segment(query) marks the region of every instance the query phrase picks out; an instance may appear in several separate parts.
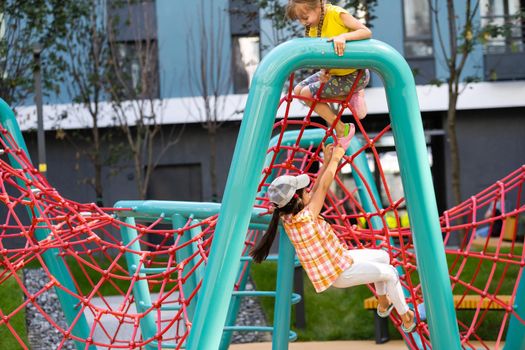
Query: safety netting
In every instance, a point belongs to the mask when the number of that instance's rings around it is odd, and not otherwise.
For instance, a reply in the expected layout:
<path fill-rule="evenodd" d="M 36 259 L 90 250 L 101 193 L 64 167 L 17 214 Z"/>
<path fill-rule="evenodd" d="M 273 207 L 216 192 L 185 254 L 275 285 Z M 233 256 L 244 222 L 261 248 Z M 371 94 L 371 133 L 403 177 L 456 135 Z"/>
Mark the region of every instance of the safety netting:
<path fill-rule="evenodd" d="M 327 196 L 322 214 L 332 225 L 342 241 L 351 249 L 369 248 L 388 250 L 393 264 L 400 274 L 407 301 L 415 311 L 418 325 L 414 333 L 406 334 L 402 331 L 400 318 L 396 315 L 391 316 L 393 323 L 411 349 L 432 349 L 411 230 L 396 155 L 390 148 L 393 139 L 391 125 L 387 122 L 378 126 L 376 122 L 373 130 L 367 130 L 364 120 L 356 119 L 350 99 L 357 86 L 352 87 L 348 95 L 337 99 L 321 99 L 323 84 L 315 97 L 310 99 L 293 95 L 293 75 L 287 93 L 281 100 L 280 109 L 285 114 L 274 126 L 274 138 L 279 140 L 267 150 L 272 162 L 263 172 L 264 178 L 259 188 L 261 194 L 277 175 L 306 173 L 314 180 L 322 160 L 322 144 L 300 141 L 313 127 L 324 130 L 323 144 L 334 137 L 334 125 L 338 120 L 355 123 L 356 131 L 350 150 L 340 164 L 332 186 Z M 525 180 L 525 165 L 521 167 L 485 190 L 457 206 L 444 212 L 441 218 L 441 224 L 461 339 L 462 348 L 498 348 L 505 337 L 510 318 L 515 317 L 520 324 L 525 322 L 515 310 L 516 292 L 522 276 L 524 261 L 523 248 L 525 229 L 525 201 L 522 194 Z M 337 116 L 334 124 L 327 126 L 313 113 L 316 103 L 328 103 Z M 310 106 L 304 117 L 292 118 L 289 113 L 298 102 Z M 288 130 L 295 130 L 294 138 L 285 137 Z"/>
<path fill-rule="evenodd" d="M 109 349 L 155 348 L 183 348 L 190 331 L 197 296 L 202 284 L 203 272 L 214 236 L 218 217 L 170 216 L 160 212 L 157 216 L 133 214 L 133 208 L 100 208 L 93 204 L 82 204 L 65 198 L 35 170 L 30 161 L 4 128 L 0 128 L 2 135 L 2 155 L 0 159 L 0 199 L 2 203 L 0 229 L 0 294 L 5 287 L 20 297 L 7 303 L 0 300 L 0 329 L 25 349 L 29 348 L 23 319 L 28 309 L 33 309 L 59 336 L 58 349 L 71 347 Z M 399 271 L 408 302 L 414 306 L 424 304 L 411 232 L 397 170 L 387 169 L 380 145 L 387 139 L 392 139 L 389 122 L 374 132 L 366 130 L 362 120 L 352 118 L 352 108 L 348 102 L 354 89 L 342 100 L 324 100 L 316 96 L 305 116 L 292 118 L 287 111 L 305 99 L 292 94 L 293 75 L 290 87 L 280 102 L 285 115 L 274 124 L 274 141 L 268 149 L 268 161 L 261 177 L 257 207 L 269 215 L 269 204 L 263 193 L 276 175 L 306 173 L 314 180 L 322 158 L 322 144 L 333 135 L 333 126 L 326 126 L 313 115 L 314 103 L 329 102 L 339 118 L 354 122 L 357 130 L 351 154 L 344 157 L 326 201 L 322 215 L 331 222 L 339 236 L 351 249 L 378 248 L 387 250 Z M 493 339 L 498 344 L 505 339 L 505 331 L 512 316 L 523 322 L 513 307 L 524 264 L 521 224 L 525 209 L 522 196 L 525 169 L 521 168 L 464 203 L 444 213 L 441 220 L 453 292 L 457 297 L 458 321 L 463 348 L 470 348 L 474 343 L 488 349 L 490 345 L 478 335 L 487 328 L 492 328 Z M 428 328 L 421 313 L 424 308 L 415 308 L 418 325 L 414 334 L 406 335 L 400 330 L 400 318 L 392 312 L 391 320 L 411 348 L 431 349 Z M 59 294 L 67 322 L 45 307 L 48 291 Z M 36 288 L 27 286 L 23 276 L 29 269 L 41 269 L 44 281 Z M 254 229 L 247 233 L 243 255 L 247 255 L 261 231 Z M 312 129 L 324 131 L 319 142 L 301 143 L 302 137 Z M 249 264 L 243 262 L 235 288 L 241 288 Z M 502 232 L 481 237 L 480 230 L 494 231 L 499 221 Z M 473 299 L 475 304 L 470 311 L 458 311 Z M 495 319 L 488 314 L 496 308 L 501 317 Z M 293 138 L 289 138 L 287 131 L 294 131 Z"/>

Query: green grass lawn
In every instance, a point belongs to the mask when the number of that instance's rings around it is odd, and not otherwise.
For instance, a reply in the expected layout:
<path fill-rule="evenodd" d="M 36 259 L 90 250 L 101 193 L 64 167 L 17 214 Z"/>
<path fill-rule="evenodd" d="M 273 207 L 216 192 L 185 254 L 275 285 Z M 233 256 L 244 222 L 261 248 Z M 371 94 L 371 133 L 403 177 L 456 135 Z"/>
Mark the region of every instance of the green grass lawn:
<path fill-rule="evenodd" d="M 0 287 L 0 309 L 4 315 L 8 315 L 23 303 L 23 295 L 17 281 L 12 277 L 2 283 Z M 13 335 L 10 329 L 3 323 L 0 327 L 0 349 L 13 350 L 23 349 Z M 21 339 L 27 344 L 28 344 L 25 322 L 25 308 L 22 308 L 22 310 L 18 311 L 15 316 L 9 320 L 9 324 L 14 328 Z"/>

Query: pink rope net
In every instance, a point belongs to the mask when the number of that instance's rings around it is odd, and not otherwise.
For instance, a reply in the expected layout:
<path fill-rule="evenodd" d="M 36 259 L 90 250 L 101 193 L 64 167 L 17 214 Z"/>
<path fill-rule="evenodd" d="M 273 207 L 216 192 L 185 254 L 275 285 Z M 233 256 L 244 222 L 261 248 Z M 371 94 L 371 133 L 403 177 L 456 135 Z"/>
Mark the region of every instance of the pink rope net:
<path fill-rule="evenodd" d="M 6 131 L 0 127 L 4 156 L 0 157 L 0 287 L 20 291 L 23 296 L 14 306 L 0 306 L 0 326 L 25 349 L 29 347 L 16 323 L 28 307 L 32 307 L 59 333 L 61 341 L 55 345 L 60 349 L 72 341 L 101 349 L 120 349 L 143 348 L 147 345 L 160 349 L 169 343 L 176 348 L 182 348 L 191 328 L 190 307 L 200 289 L 202 276 L 196 279 L 195 287 L 189 291 L 185 286 L 206 263 L 214 233 L 217 215 L 199 221 L 190 219 L 179 229 L 165 228 L 162 216 L 150 222 L 133 225 L 118 219 L 120 211 L 75 202 L 62 197 L 34 168 Z M 480 296 L 479 305 L 472 310 L 457 313 L 463 348 L 471 348 L 472 344 L 489 349 L 488 343 L 477 334 L 480 330 L 490 327 L 496 344 L 502 343 L 511 315 L 523 321 L 512 307 L 524 266 L 523 237 L 518 241 L 519 225 L 525 209 L 522 193 L 525 176 L 525 167 L 521 167 L 489 188 L 456 207 L 445 212 L 441 219 L 444 243 L 460 242 L 446 249 L 453 293 L 459 297 L 456 307 L 460 308 L 470 296 Z M 383 169 L 379 144 L 391 133 L 388 123 L 373 135 L 367 131 L 361 120 L 353 119 L 363 146 L 342 161 L 322 214 L 332 223 L 339 236 L 351 249 L 365 248 L 380 248 L 388 251 L 393 265 L 401 270 L 401 283 L 408 293 L 407 302 L 417 305 L 424 303 L 410 228 L 405 221 L 403 211 L 405 200 L 395 189 L 390 174 Z M 334 130 L 315 121 L 312 107 L 304 118 L 291 118 L 288 113 L 292 103 L 299 103 L 290 88 L 281 101 L 281 106 L 287 113 L 274 124 L 274 134 L 279 141 L 267 151 L 272 161 L 263 171 L 259 189 L 263 194 L 273 175 L 289 173 L 306 173 L 315 178 L 321 158 L 321 146 L 300 147 L 300 139 L 306 129 L 319 128 L 326 130 L 325 141 Z M 43 294 L 53 289 L 71 296 L 79 313 L 85 315 L 89 329 L 89 337 L 83 338 L 74 335 L 73 328 L 81 321 L 79 316 L 70 324 L 63 324 L 45 308 Z M 431 349 L 428 328 L 420 313 L 416 312 L 419 322 L 415 335 L 406 335 L 400 330 L 400 318 L 392 312 L 391 320 L 411 348 L 416 349 L 418 337 L 424 349 Z M 52 253 L 66 266 L 73 286 L 65 286 L 51 273 L 43 255 Z M 42 268 L 47 278 L 37 290 L 31 292 L 23 281 L 22 274 L 26 269 Z M 133 287 L 146 280 L 151 296 L 151 305 L 146 305 L 144 312 L 137 312 Z M 337 110 L 338 118 L 351 114 L 352 108 L 348 103 L 354 87 L 345 100 L 321 100 L 318 95 L 311 103 L 330 102 Z M 355 165 L 356 159 L 364 154 L 375 175 L 376 185 L 367 183 L 361 169 Z M 475 238 L 476 231 L 485 226 L 493 227 L 498 220 L 503 223 L 502 234 L 497 237 Z M 365 210 L 355 185 L 357 177 L 364 183 L 364 189 L 372 199 L 373 210 Z M 149 315 L 155 318 L 155 336 L 145 339 L 141 332 L 141 321 Z M 500 307 L 497 323 L 486 324 L 489 308 L 481 304 L 482 299 Z M 127 245 L 123 243 L 120 234 L 121 227 L 136 229 L 137 237 Z M 249 251 L 260 232 L 250 230 L 247 234 L 243 256 Z M 139 265 L 131 271 L 126 260 L 126 253 L 139 255 Z M 298 131 L 296 142 L 283 144 L 284 133 L 290 130 Z M 190 244 L 194 247 L 192 255 L 179 259 L 179 252 Z M 268 200 L 261 194 L 258 207 L 269 208 Z M 243 263 L 236 290 L 249 266 Z M 382 189 L 381 199 L 374 198 L 373 186 Z M 16 170 L 8 163 L 5 154 L 21 166 Z M 158 269 L 158 273 L 140 273 L 141 268 Z M 189 231 L 194 233 L 188 241 L 181 238 Z M 136 250 L 131 248 L 137 241 L 142 249 Z M 494 215 L 484 219 L 487 209 Z M 36 239 L 37 234 L 44 235 L 43 239 Z"/>

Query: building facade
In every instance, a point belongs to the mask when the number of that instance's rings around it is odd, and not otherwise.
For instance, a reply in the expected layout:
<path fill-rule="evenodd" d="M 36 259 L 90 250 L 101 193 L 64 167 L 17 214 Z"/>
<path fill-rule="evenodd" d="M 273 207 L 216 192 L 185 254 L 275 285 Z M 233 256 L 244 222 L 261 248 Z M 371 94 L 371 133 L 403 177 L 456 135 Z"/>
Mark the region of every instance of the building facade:
<path fill-rule="evenodd" d="M 153 72 L 158 82 L 157 98 L 161 103 L 162 123 L 167 126 L 177 126 L 183 129 L 179 141 L 161 157 L 148 188 L 148 198 L 207 201 L 213 199 L 210 175 L 210 148 L 215 149 L 218 199 L 222 196 L 251 79 L 258 63 L 271 48 L 287 37 L 290 33 L 276 28 L 268 14 L 275 8 L 258 9 L 255 1 L 233 0 L 200 0 L 187 2 L 168 0 L 149 0 L 137 5 L 127 12 L 144 15 L 137 18 L 141 42 L 155 44 L 158 63 Z M 483 26 L 490 23 L 505 24 L 509 35 L 489 37 L 474 48 L 466 64 L 463 78 L 472 80 L 459 97 L 457 123 L 461 165 L 462 197 L 467 198 L 525 163 L 525 26 L 515 15 L 525 9 L 525 0 L 482 0 L 474 19 Z M 441 0 L 435 9 L 425 0 L 390 0 L 378 1 L 371 24 L 374 38 L 387 43 L 403 54 L 414 71 L 440 211 L 452 205 L 450 166 L 446 126 L 448 96 L 445 83 L 448 73 L 442 47 L 448 43 L 446 3 Z M 66 94 L 46 99 L 45 113 L 47 134 L 48 179 L 63 195 L 81 202 L 95 201 L 93 191 L 84 181 L 93 171 L 68 143 L 55 137 L 57 127 L 81 133 L 89 132 L 78 118 L 63 118 L 58 125 L 57 118 L 71 107 L 71 101 Z M 104 203 L 109 206 L 119 199 L 138 199 L 131 162 L 122 161 L 117 168 L 104 170 Z M 364 121 L 371 130 L 377 122 L 388 118 L 388 109 L 380 77 L 374 74 L 366 95 L 370 113 Z M 130 56 L 129 74 L 134 83 L 139 83 L 141 66 L 132 56 L 138 51 L 136 36 L 132 39 L 128 29 L 123 28 L 115 39 L 123 56 Z M 32 157 L 36 158 L 36 140 L 34 106 L 24 106 L 18 112 L 29 117 L 21 121 Z M 220 103 L 213 118 L 219 124 L 215 146 L 210 141 L 209 129 L 205 128 L 210 117 L 204 111 L 209 100 Z M 111 108 L 107 107 L 101 127 L 112 128 Z M 455 4 L 460 22 L 465 10 L 465 1 L 456 0 Z M 305 110 L 299 106 L 290 112 L 295 118 L 305 114 Z M 392 151 L 392 145 L 384 145 L 384 155 Z"/>

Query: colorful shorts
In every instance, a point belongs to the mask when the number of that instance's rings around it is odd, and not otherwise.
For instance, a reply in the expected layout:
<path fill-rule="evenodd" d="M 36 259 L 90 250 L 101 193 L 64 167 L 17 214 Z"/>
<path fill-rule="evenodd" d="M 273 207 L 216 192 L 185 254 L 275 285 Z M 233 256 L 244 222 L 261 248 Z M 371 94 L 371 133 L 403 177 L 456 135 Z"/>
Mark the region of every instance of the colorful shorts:
<path fill-rule="evenodd" d="M 323 90 L 321 93 L 321 98 L 333 98 L 347 96 L 351 89 L 357 77 L 359 70 L 357 70 L 350 74 L 342 76 L 332 76 L 324 86 Z M 316 96 L 321 85 L 320 78 L 321 72 L 317 72 L 299 83 L 298 85 L 303 87 L 308 86 L 313 97 Z M 362 75 L 360 80 L 357 84 L 356 91 L 362 90 L 368 85 L 370 78 L 370 74 L 367 68 Z"/>

